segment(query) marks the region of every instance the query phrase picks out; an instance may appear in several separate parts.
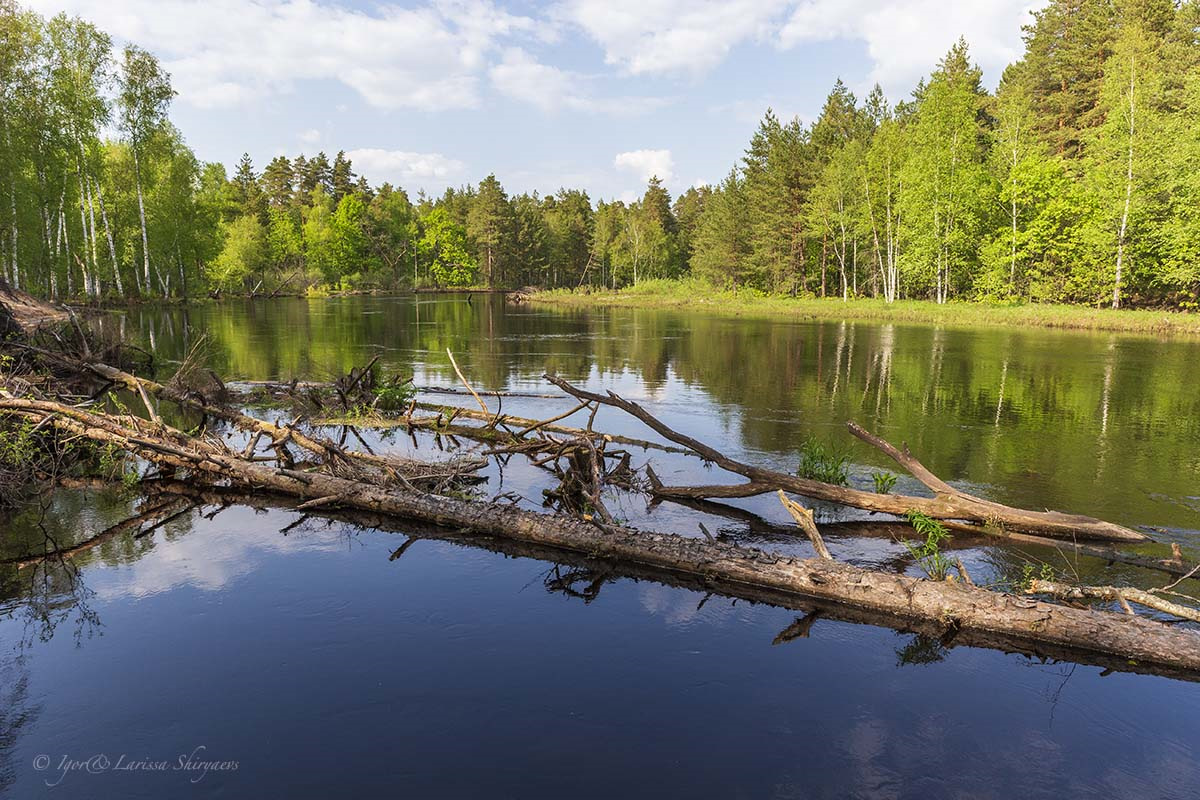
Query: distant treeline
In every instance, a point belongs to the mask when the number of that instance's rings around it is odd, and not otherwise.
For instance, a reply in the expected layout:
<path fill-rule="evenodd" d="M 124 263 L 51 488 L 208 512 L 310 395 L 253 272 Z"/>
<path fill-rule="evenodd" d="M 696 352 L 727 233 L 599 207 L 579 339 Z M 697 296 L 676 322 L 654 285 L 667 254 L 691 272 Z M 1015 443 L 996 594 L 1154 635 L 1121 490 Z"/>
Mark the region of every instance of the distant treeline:
<path fill-rule="evenodd" d="M 401 288 L 415 285 L 622 286 L 653 278 L 695 275 L 721 286 L 818 295 L 1022 300 L 1195 307 L 1200 284 L 1200 0 L 1053 0 L 1025 27 L 1025 56 L 1007 68 L 995 95 L 985 90 L 961 40 L 904 102 L 891 105 L 877 86 L 862 103 L 838 80 L 816 122 L 780 121 L 769 109 L 743 156 L 718 186 L 691 188 L 673 200 L 657 177 L 635 203 L 593 201 L 583 189 L 509 196 L 496 178 L 413 201 L 400 187 L 368 185 L 344 154 L 274 158 L 259 174 L 245 156 L 231 178 L 220 164 L 201 164 L 166 118 L 173 92 L 168 77 L 151 54 L 132 45 L 115 55 L 109 37 L 86 22 L 61 15 L 48 20 L 0 0 L 0 254 L 8 282 L 53 297 L 178 296 L 206 291 L 269 292 L 307 288 Z M 116 128 L 120 140 L 102 141 L 101 132 Z"/>

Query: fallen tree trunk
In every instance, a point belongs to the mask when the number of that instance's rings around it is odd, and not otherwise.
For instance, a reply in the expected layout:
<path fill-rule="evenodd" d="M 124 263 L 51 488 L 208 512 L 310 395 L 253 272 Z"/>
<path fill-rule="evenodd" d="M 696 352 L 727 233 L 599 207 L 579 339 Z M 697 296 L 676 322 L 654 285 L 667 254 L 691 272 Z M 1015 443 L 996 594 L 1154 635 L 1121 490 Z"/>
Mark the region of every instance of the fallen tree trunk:
<path fill-rule="evenodd" d="M 1010 544 L 1023 544 L 1053 548 L 1110 562 L 1125 564 L 1177 576 L 1185 576 L 1194 573 L 1194 565 L 1184 561 L 1182 557 L 1160 558 L 1123 552 L 1108 546 L 1008 531 L 986 525 L 945 520 L 944 524 L 953 531 Z M 667 500 L 713 514 L 732 517 L 747 521 L 751 518 L 761 524 L 766 521 L 752 512 L 736 507 L 713 502 L 719 499 L 733 499 L 764 495 L 778 491 L 775 487 L 761 483 L 749 483 L 733 485 L 684 486 L 676 487 L 663 486 L 650 469 L 650 494 L 657 500 Z"/>
<path fill-rule="evenodd" d="M 462 532 L 388 515 L 354 509 L 322 509 L 302 516 L 287 528 L 307 518 L 341 521 L 367 528 L 404 534 L 408 539 L 390 558 L 396 561 L 416 540 L 438 540 L 518 558 L 526 558 L 588 572 L 605 582 L 620 580 L 650 581 L 675 588 L 704 594 L 701 605 L 718 596 L 794 610 L 805 614 L 807 627 L 821 620 L 882 627 L 935 639 L 941 648 L 972 647 L 993 649 L 1037 659 L 1075 662 L 1097 666 L 1107 671 L 1156 675 L 1200 682 L 1200 672 L 1178 666 L 1134 661 L 1118 655 L 1039 640 L 1033 641 L 977 629 L 949 628 L 943 619 L 901 618 L 886 612 L 878 612 L 847 604 L 725 579 L 718 575 L 683 571 L 639 562 L 595 556 L 588 553 L 484 532 Z M 238 503 L 295 511 L 295 501 L 281 495 L 266 495 L 228 487 L 198 487 L 178 481 L 164 481 L 151 487 L 155 492 L 192 499 L 197 504 L 224 505 Z M 784 640 L 798 638 L 789 634 Z"/>
<path fill-rule="evenodd" d="M 1127 528 L 1090 517 L 1051 511 L 1039 512 L 1015 508 L 972 496 L 948 486 L 911 457 L 850 423 L 852 433 L 856 430 L 871 437 L 875 445 L 910 469 L 916 469 L 915 476 L 935 492 L 934 498 L 881 494 L 812 480 L 740 462 L 693 438 L 671 429 L 636 403 L 624 399 L 612 392 L 602 395 L 581 389 L 555 376 L 545 375 L 546 379 L 576 398 L 619 408 L 640 420 L 665 438 L 691 450 L 701 457 L 729 471 L 747 478 L 752 483 L 745 491 L 759 495 L 761 487 L 792 492 L 806 497 L 870 511 L 901 515 L 914 511 L 936 519 L 963 520 L 1071 540 L 1079 538 L 1137 542 L 1147 540 L 1145 535 Z M 743 495 L 729 493 L 709 496 L 735 497 Z"/>
<path fill-rule="evenodd" d="M 468 533 L 484 534 L 652 568 L 772 593 L 840 605 L 891 618 L 903 624 L 939 625 L 949 635 L 973 632 L 1026 648 L 1042 643 L 1083 653 L 1098 653 L 1200 675 L 1200 634 L 1142 618 L 1040 602 L 978 588 L 867 570 L 830 560 L 786 558 L 749 548 L 586 521 L 576 518 L 539 514 L 499 504 L 466 501 L 400 487 L 386 488 L 324 472 L 306 472 L 249 461 L 217 442 L 196 439 L 171 428 L 134 417 L 113 417 L 54 402 L 8 397 L 0 398 L 0 412 L 40 421 L 66 433 L 115 446 L 164 467 L 191 470 L 194 483 L 231 483 L 255 491 L 269 491 L 307 503 L 318 499 L 322 508 L 345 508 L 422 521 Z"/>
<path fill-rule="evenodd" d="M 148 393 L 229 423 L 244 431 L 268 437 L 268 447 L 277 449 L 291 442 L 331 463 L 357 463 L 390 471 L 406 478 L 442 478 L 486 467 L 486 461 L 479 459 L 461 459 L 438 470 L 436 466 L 426 462 L 392 456 L 383 456 L 345 449 L 326 439 L 307 434 L 294 425 L 284 427 L 212 404 L 202 397 L 194 396 L 173 387 L 133 375 L 102 363 L 73 361 L 64 357 L 47 354 L 83 372 L 89 372 L 104 380 L 129 389 L 144 397 Z"/>

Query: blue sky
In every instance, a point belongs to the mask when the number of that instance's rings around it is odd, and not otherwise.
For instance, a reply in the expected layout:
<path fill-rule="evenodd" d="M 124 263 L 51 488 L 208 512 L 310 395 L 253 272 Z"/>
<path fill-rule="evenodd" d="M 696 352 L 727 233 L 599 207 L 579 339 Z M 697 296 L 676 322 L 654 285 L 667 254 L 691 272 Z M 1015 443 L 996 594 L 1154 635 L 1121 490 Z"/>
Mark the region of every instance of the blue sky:
<path fill-rule="evenodd" d="M 419 3 L 315 2 L 311 0 L 104 0 L 34 0 L 28 5 L 46 16 L 63 11 L 90 19 L 120 42 L 133 41 L 159 55 L 179 92 L 170 114 L 200 158 L 233 165 L 245 150 L 260 168 L 276 154 L 346 150 L 367 179 L 438 193 L 448 185 L 474 183 L 492 171 L 510 191 L 552 192 L 561 186 L 586 188 L 593 198 L 633 197 L 656 172 L 675 195 L 695 183 L 719 181 L 739 156 L 768 105 L 785 118 L 813 119 L 838 76 L 861 97 L 878 80 L 892 101 L 903 98 L 960 35 L 966 36 L 990 86 L 1021 49 L 1020 28 L 1038 3 L 1027 0 L 893 0 L 563 0 L 549 3 L 449 0 Z"/>

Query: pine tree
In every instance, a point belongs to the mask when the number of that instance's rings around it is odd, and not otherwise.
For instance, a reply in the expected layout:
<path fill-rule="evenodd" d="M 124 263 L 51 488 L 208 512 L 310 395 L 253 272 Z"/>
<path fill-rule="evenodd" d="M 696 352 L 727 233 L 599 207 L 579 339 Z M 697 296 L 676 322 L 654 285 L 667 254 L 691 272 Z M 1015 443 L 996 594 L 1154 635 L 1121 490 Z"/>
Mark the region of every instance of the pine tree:
<path fill-rule="evenodd" d="M 341 200 L 344 196 L 354 191 L 356 177 L 353 172 L 351 163 L 343 151 L 339 151 L 336 155 L 330 171 L 330 185 L 331 193 L 336 202 Z"/>
<path fill-rule="evenodd" d="M 471 203 L 467 219 L 466 229 L 477 250 L 477 261 L 480 266 L 484 283 L 490 288 L 505 285 L 506 254 L 504 248 L 511 230 L 512 212 L 507 195 L 493 173 L 480 182 L 478 192 Z"/>
<path fill-rule="evenodd" d="M 295 174 L 291 161 L 285 156 L 276 156 L 266 166 L 259 181 L 265 201 L 271 208 L 279 209 L 293 206 L 295 193 Z M 238 181 L 243 180 L 239 174 Z"/>

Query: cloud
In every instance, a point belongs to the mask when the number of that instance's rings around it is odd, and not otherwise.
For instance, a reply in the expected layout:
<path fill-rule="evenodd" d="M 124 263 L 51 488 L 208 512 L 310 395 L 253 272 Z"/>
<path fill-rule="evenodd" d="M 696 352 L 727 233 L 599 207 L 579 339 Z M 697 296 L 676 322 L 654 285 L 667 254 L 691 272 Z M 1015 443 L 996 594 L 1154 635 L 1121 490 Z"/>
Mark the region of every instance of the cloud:
<path fill-rule="evenodd" d="M 619 66 L 631 74 L 666 73 L 681 72 L 699 74 L 722 62 L 733 47 L 748 40 L 770 38 L 790 0 L 565 0 L 553 10 L 556 18 L 580 28 L 604 48 L 606 63 Z"/>
<path fill-rule="evenodd" d="M 312 145 L 318 143 L 322 138 L 321 132 L 317 129 L 314 128 L 305 130 L 298 134 L 298 138 L 303 144 Z"/>
<path fill-rule="evenodd" d="M 620 153 L 614 158 L 614 166 L 618 169 L 632 173 L 644 181 L 648 181 L 651 177 L 656 176 L 666 183 L 674 178 L 674 166 L 671 151 L 666 149 L 650 150 L 644 149 Z"/>
<path fill-rule="evenodd" d="M 546 112 L 552 112 L 562 108 L 590 113 L 627 114 L 641 113 L 663 105 L 665 101 L 659 98 L 631 97 L 598 98 L 588 93 L 585 86 L 589 79 L 585 76 L 542 63 L 522 48 L 512 47 L 505 50 L 502 61 L 491 68 L 489 73 L 492 83 L 498 91 L 513 99 L 530 104 Z"/>
<path fill-rule="evenodd" d="M 424 182 L 435 184 L 446 184 L 460 177 L 465 171 L 464 163 L 437 153 L 421 153 L 371 148 L 350 150 L 346 155 L 352 162 L 356 172 L 367 175 L 372 182 L 386 181 L 402 185 Z"/>
<path fill-rule="evenodd" d="M 960 36 L 965 37 L 971 48 L 971 55 L 994 83 L 1005 66 L 1022 54 L 1021 23 L 1028 20 L 1030 11 L 1045 3 L 1026 0 L 974 0 L 969 3 L 947 3 L 942 0 L 807 0 L 798 5 L 779 33 L 778 42 L 785 48 L 809 42 L 833 40 L 858 40 L 864 42 L 873 64 L 868 83 L 878 82 L 892 94 L 909 91 L 922 76 L 927 75 Z"/>
<path fill-rule="evenodd" d="M 433 4 L 408 8 L 393 4 L 380 6 L 371 13 L 307 0 L 209 0 L 200 4 L 189 0 L 107 0 L 100 14 L 94 0 L 32 0 L 34 9 L 49 15 L 63 10 L 91 18 L 119 39 L 150 45 L 171 73 L 183 101 L 202 108 L 241 106 L 275 94 L 292 92 L 299 81 L 332 79 L 354 90 L 370 105 L 383 109 L 414 108 L 433 111 L 478 105 L 478 76 L 501 39 L 517 34 L 537 35 L 539 26 L 530 18 L 510 14 L 487 0 L 434 0 Z"/>

